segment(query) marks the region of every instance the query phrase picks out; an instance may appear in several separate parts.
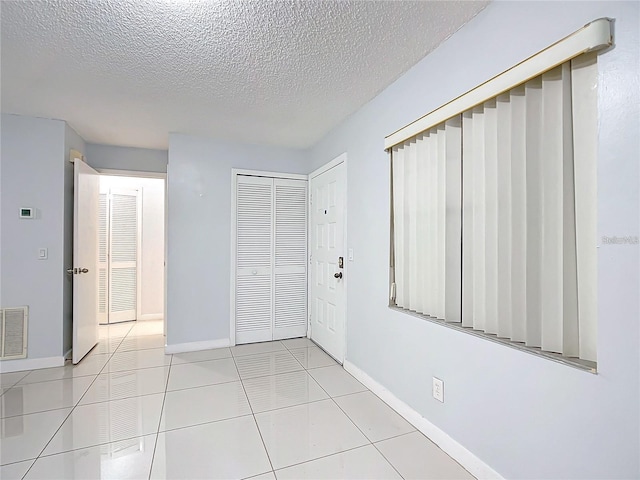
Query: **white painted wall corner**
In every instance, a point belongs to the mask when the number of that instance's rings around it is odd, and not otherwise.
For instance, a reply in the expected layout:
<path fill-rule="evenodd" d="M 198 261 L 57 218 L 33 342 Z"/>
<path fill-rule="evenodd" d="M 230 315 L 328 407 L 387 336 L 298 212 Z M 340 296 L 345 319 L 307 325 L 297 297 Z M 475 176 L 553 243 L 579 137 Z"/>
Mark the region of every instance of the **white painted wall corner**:
<path fill-rule="evenodd" d="M 344 366 L 345 370 L 351 374 L 399 414 L 437 445 L 478 479 L 502 479 L 504 478 L 489 466 L 442 430 L 433 424 L 411 407 L 398 398 L 387 389 L 359 368 L 345 359 Z"/>

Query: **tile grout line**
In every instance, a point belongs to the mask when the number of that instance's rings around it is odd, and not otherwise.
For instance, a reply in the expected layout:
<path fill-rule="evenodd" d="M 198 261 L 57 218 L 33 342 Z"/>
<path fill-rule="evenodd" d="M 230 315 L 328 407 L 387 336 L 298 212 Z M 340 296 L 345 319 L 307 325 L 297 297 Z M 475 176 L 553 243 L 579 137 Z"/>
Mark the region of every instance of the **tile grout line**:
<path fill-rule="evenodd" d="M 248 396 L 241 376 L 239 370 L 235 357 L 232 357 L 236 370 L 248 404 L 250 409 L 253 420 L 260 437 L 266 455 L 268 460 L 271 467 L 271 471 L 275 473 L 274 467 L 264 440 L 262 433 L 260 429 L 252 406 Z"/>
<path fill-rule="evenodd" d="M 364 432 L 358 426 L 355 422 L 340 406 L 336 401 L 334 397 L 329 394 L 320 384 L 316 381 L 329 397 L 338 408 L 358 430 L 370 444 L 378 451 L 379 451 L 375 446 L 375 445 Z M 381 454 L 385 460 L 398 474 L 403 480 L 404 478 L 391 462 L 385 457 Z M 363 392 L 353 392 L 352 394 L 348 394 L 337 396 L 335 397 L 342 397 L 359 393 Z M 363 391 L 371 391 L 365 386 L 366 390 Z M 340 367 L 344 370 L 343 366 Z M 312 378 L 314 376 L 310 375 Z M 355 448 L 360 448 L 359 446 Z M 345 369 L 346 374 L 347 373 Z"/>
<path fill-rule="evenodd" d="M 167 375 L 164 392 L 162 404 L 160 411 L 160 417 L 158 421 L 158 426 L 157 428 L 153 451 L 149 468 L 149 474 L 148 479 L 150 480 L 155 459 L 156 452 L 162 420 L 164 415 L 164 409 L 166 398 L 168 386 L 171 374 L 171 369 L 173 362 L 173 355 L 172 353 L 169 365 L 169 371 Z"/>
<path fill-rule="evenodd" d="M 22 477 L 23 480 L 28 474 L 38 460 L 42 457 L 44 452 L 48 446 L 58 433 L 70 417 L 84 397 L 89 389 L 91 388 L 97 379 L 100 374 L 104 369 L 111 359 L 115 353 L 115 349 L 114 352 L 110 354 L 108 359 L 101 368 L 95 376 L 93 380 L 78 401 L 74 405 L 71 409 L 68 414 L 44 446 L 32 464 Z M 91 349 L 92 351 L 98 344 Z M 101 339 L 98 339 L 98 343 L 99 343 Z M 35 382 L 38 383 L 43 383 L 41 382 Z M 73 376 L 70 378 L 74 378 Z"/>

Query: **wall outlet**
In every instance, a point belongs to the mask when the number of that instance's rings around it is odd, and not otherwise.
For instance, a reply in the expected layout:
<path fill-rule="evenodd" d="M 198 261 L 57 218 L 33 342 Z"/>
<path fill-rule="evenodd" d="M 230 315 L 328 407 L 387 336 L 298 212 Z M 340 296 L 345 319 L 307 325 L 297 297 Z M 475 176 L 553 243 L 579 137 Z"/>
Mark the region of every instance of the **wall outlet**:
<path fill-rule="evenodd" d="M 444 384 L 443 380 L 433 377 L 432 392 L 433 397 L 437 400 L 443 403 L 444 403 Z"/>

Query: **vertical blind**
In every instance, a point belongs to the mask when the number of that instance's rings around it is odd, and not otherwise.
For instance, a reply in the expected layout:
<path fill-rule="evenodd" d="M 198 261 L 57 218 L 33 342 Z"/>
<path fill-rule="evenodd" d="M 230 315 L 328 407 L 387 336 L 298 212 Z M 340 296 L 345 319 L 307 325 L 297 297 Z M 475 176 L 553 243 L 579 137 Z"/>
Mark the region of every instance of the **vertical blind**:
<path fill-rule="evenodd" d="M 392 301 L 399 307 L 511 341 L 581 359 L 596 362 L 596 222 L 597 76 L 596 55 L 583 54 L 392 148 Z"/>

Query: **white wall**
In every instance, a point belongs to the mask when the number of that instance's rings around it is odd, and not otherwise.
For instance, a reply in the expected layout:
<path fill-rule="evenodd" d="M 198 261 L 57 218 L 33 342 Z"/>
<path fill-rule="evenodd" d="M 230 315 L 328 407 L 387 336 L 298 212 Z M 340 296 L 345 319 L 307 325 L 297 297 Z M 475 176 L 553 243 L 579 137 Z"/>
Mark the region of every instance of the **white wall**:
<path fill-rule="evenodd" d="M 168 207 L 168 238 L 167 345 L 229 339 L 230 289 L 231 169 L 237 168 L 305 174 L 308 168 L 302 151 L 231 143 L 181 134 L 171 134 L 169 142 Z"/>
<path fill-rule="evenodd" d="M 383 137 L 574 31 L 590 21 L 605 16 L 615 18 L 616 46 L 600 56 L 599 111 L 599 235 L 638 235 L 639 209 L 639 43 L 639 4 L 635 2 L 494 2 L 422 61 L 327 136 L 311 151 L 310 171 L 344 152 L 348 152 L 348 242 L 355 254 L 355 262 L 349 264 L 347 359 L 507 478 L 640 478 L 639 386 L 639 246 L 602 246 L 599 250 L 599 285 L 598 376 L 388 309 L 389 165 L 383 146 Z M 431 376 L 445 379 L 445 404 L 431 398 Z"/>
<path fill-rule="evenodd" d="M 100 169 L 128 170 L 137 171 L 162 173 L 167 171 L 168 152 L 165 150 L 159 150 L 139 148 L 94 144 L 87 144 L 87 151 L 86 153 L 87 161 L 93 168 Z"/>
<path fill-rule="evenodd" d="M 101 191 L 106 191 L 110 188 L 118 188 L 139 189 L 141 193 L 142 210 L 141 214 L 142 228 L 142 241 L 140 265 L 142 274 L 141 281 L 141 311 L 142 319 L 151 315 L 161 317 L 164 313 L 164 261 L 165 189 L 165 183 L 164 179 L 115 176 L 102 175 L 101 180 Z"/>
<path fill-rule="evenodd" d="M 29 305 L 28 346 L 28 359 L 56 357 L 61 360 L 63 353 L 64 282 L 65 252 L 63 247 L 65 220 L 65 121 L 54 120 L 3 114 L 1 118 L 1 251 L 0 255 L 1 275 L 0 303 L 2 307 Z M 36 207 L 37 218 L 29 220 L 17 218 L 19 207 Z M 40 247 L 48 248 L 48 260 L 40 260 L 36 257 Z M 7 369 L 7 361 L 0 363 L 0 368 Z M 25 363 L 22 359 L 10 362 Z"/>

